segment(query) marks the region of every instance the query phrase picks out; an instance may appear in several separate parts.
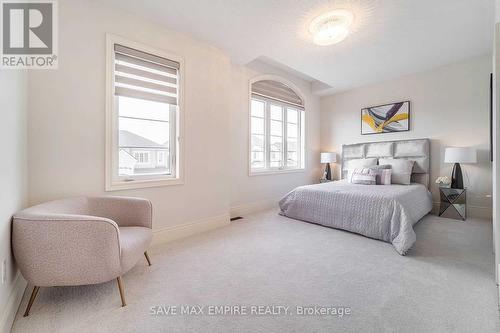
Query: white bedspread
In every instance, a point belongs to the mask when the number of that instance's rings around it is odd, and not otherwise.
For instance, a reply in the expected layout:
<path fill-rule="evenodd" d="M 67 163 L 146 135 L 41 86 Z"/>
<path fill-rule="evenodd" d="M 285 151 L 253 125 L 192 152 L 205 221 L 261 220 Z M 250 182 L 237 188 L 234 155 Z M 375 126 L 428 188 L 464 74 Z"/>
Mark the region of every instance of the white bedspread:
<path fill-rule="evenodd" d="M 285 195 L 279 203 L 282 215 L 293 218 L 349 231 L 391 243 L 399 254 L 405 255 L 417 239 L 412 226 L 432 210 L 432 197 L 426 187 L 420 184 L 404 185 L 360 185 L 348 183 L 344 180 L 333 182 L 299 187 Z"/>

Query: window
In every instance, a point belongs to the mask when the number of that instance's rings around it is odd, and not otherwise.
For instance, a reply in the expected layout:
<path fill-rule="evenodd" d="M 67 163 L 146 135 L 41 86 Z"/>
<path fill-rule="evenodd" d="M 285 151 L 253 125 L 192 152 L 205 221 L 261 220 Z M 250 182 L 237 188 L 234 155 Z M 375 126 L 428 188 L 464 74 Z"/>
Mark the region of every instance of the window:
<path fill-rule="evenodd" d="M 148 164 L 149 162 L 149 152 L 135 152 L 134 154 L 134 158 L 135 158 L 138 164 Z"/>
<path fill-rule="evenodd" d="M 160 166 L 161 165 L 164 163 L 165 159 L 165 153 L 163 151 L 159 151 L 157 155 L 157 162 Z"/>
<path fill-rule="evenodd" d="M 138 44 L 129 42 L 115 36 L 108 36 L 108 91 L 107 120 L 107 168 L 106 189 L 110 190 L 179 184 L 180 180 L 180 122 L 182 114 L 180 99 L 180 78 L 181 64 L 179 60 L 172 60 L 172 57 Z"/>
<path fill-rule="evenodd" d="M 297 170 L 304 169 L 304 123 L 305 113 L 302 99 L 290 88 L 281 82 L 269 80 L 264 80 L 252 83 L 252 94 L 250 104 L 250 170 L 252 174 Z"/>

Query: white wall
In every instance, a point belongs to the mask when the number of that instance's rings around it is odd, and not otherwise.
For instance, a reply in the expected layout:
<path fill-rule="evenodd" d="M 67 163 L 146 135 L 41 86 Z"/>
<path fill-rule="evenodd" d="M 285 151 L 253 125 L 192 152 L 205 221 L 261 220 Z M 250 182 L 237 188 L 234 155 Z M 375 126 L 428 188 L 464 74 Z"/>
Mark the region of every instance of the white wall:
<path fill-rule="evenodd" d="M 0 333 L 5 329 L 9 329 L 13 318 L 8 307 L 12 308 L 15 296 L 15 285 L 17 273 L 11 250 L 11 216 L 26 205 L 27 174 L 26 169 L 26 124 L 27 74 L 21 71 L 11 70 L 0 70 L 0 106 L 1 111 L 0 132 L 0 139 L 2 143 L 2 157 L 0 165 L 0 182 L 1 186 L 0 195 L 0 269 L 5 259 L 7 266 L 6 284 L 0 284 Z"/>
<path fill-rule="evenodd" d="M 229 204 L 227 174 L 229 154 L 228 134 L 229 118 L 228 107 L 225 103 L 229 83 L 231 66 L 228 57 L 215 48 L 198 42 L 187 36 L 170 31 L 133 15 L 95 1 L 66 0 L 59 2 L 59 69 L 51 71 L 32 71 L 29 80 L 30 91 L 29 112 L 29 154 L 30 204 L 67 196 L 104 194 L 145 197 L 151 200 L 155 209 L 153 225 L 155 229 L 228 214 Z M 105 161 L 105 33 L 112 33 L 183 57 L 185 62 L 185 109 L 185 129 L 184 133 L 185 161 L 185 181 L 183 185 L 104 193 Z"/>
<path fill-rule="evenodd" d="M 280 198 L 289 191 L 298 186 L 317 182 L 321 174 L 319 160 L 320 137 L 319 132 L 319 97 L 311 95 L 311 83 L 293 76 L 274 67 L 260 62 L 253 62 L 248 67 L 233 66 L 232 86 L 231 135 L 231 189 L 230 194 L 232 215 L 237 215 L 271 205 L 276 206 Z M 249 86 L 250 80 L 264 74 L 276 75 L 287 80 L 297 87 L 304 96 L 306 108 L 306 144 L 308 148 L 306 155 L 306 171 L 271 175 L 261 175 L 249 176 L 248 162 L 249 118 Z"/>
<path fill-rule="evenodd" d="M 104 194 L 138 196 L 150 199 L 155 209 L 153 229 L 165 228 L 229 215 L 231 206 L 246 209 L 273 202 L 295 186 L 308 183 L 314 179 L 312 174 L 319 166 L 318 100 L 310 95 L 310 83 L 288 76 L 306 96 L 308 107 L 307 124 L 309 133 L 308 142 L 313 148 L 307 155 L 309 171 L 303 173 L 272 176 L 248 177 L 247 167 L 248 113 L 248 80 L 259 72 L 266 73 L 276 70 L 271 68 L 251 69 L 232 64 L 226 53 L 184 35 L 167 30 L 161 26 L 134 15 L 94 1 L 80 0 L 59 1 L 59 69 L 52 71 L 35 71 L 30 75 L 29 130 L 29 167 L 30 205 L 65 196 Z M 185 113 L 185 185 L 104 193 L 105 122 L 105 36 L 107 32 L 185 57 L 185 109 L 180 111 Z"/>
<path fill-rule="evenodd" d="M 500 168 L 498 163 L 498 159 L 500 156 L 500 146 L 499 142 L 500 120 L 499 114 L 500 110 L 500 102 L 498 99 L 500 95 L 500 84 L 498 80 L 500 77 L 500 0 L 495 0 L 495 23 L 494 30 L 493 53 L 494 85 L 494 103 L 493 126 L 494 150 L 493 173 L 493 229 L 495 253 L 496 279 L 497 285 L 499 281 L 500 269 L 500 195 Z M 499 287 L 499 307 L 500 305 L 500 285 Z"/>
<path fill-rule="evenodd" d="M 490 55 L 408 76 L 399 79 L 363 87 L 321 99 L 321 149 L 341 152 L 341 145 L 348 143 L 419 138 L 431 138 L 431 188 L 435 203 L 439 201 L 438 187 L 433 182 L 439 175 L 451 175 L 452 165 L 443 163 L 445 146 L 473 146 L 479 149 L 478 154 L 479 163 L 475 165 L 463 165 L 470 178 L 470 183 L 466 178 L 469 214 L 479 216 L 491 216 L 491 198 L 487 198 L 492 192 L 491 164 L 489 160 L 489 77 L 492 70 Z M 360 135 L 360 110 L 364 107 L 400 101 L 411 100 L 411 131 L 405 132 L 364 136 Z"/>

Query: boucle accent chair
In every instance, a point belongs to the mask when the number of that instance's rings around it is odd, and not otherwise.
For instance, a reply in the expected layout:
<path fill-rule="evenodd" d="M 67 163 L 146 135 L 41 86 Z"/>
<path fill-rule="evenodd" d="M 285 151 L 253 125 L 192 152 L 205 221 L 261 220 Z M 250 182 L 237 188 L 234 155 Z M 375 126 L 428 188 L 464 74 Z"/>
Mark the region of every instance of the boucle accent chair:
<path fill-rule="evenodd" d="M 151 264 L 147 251 L 152 239 L 152 206 L 149 200 L 136 198 L 116 197 L 78 197 L 44 203 L 16 213 L 13 219 L 12 241 L 14 255 L 23 277 L 34 287 L 24 316 L 28 315 L 40 287 L 88 285 L 101 283 L 116 279 L 118 284 L 123 307 L 126 303 L 121 276 L 133 267 L 144 254 L 149 265 Z"/>

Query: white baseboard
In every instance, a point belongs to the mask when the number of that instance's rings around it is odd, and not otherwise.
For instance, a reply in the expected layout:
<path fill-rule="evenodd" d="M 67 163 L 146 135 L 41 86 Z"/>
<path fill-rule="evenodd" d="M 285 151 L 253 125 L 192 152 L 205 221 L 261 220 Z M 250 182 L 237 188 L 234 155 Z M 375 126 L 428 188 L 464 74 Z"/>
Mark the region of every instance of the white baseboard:
<path fill-rule="evenodd" d="M 496 289 L 498 289 L 498 306 L 500 312 L 500 286 Z"/>
<path fill-rule="evenodd" d="M 231 207 L 230 213 L 199 220 L 194 222 L 170 227 L 161 228 L 153 231 L 153 237 L 152 246 L 156 246 L 165 243 L 197 234 L 225 226 L 230 224 L 230 218 L 238 216 L 245 216 L 245 215 L 277 207 L 277 201 L 271 200 L 267 200 L 265 201 L 255 202 Z"/>
<path fill-rule="evenodd" d="M 492 220 L 492 207 L 471 206 L 468 206 L 467 209 L 467 214 L 472 217 L 488 219 Z"/>
<path fill-rule="evenodd" d="M 498 306 L 500 312 L 500 285 L 497 284 L 498 296 Z M 497 266 L 499 266 L 498 268 L 500 271 L 500 264 Z"/>
<path fill-rule="evenodd" d="M 221 215 L 212 217 L 185 224 L 168 227 L 160 228 L 162 229 L 153 230 L 153 237 L 152 246 L 155 246 L 172 241 L 211 230 L 221 227 L 226 226 L 230 224 L 230 219 L 229 214 L 223 214 Z"/>
<path fill-rule="evenodd" d="M 492 220 L 492 207 L 475 206 L 467 205 L 467 216 L 470 217 L 488 219 Z M 438 202 L 434 202 L 433 205 L 433 209 L 432 213 L 438 216 L 440 203 Z"/>
<path fill-rule="evenodd" d="M 231 218 L 248 215 L 249 214 L 258 212 L 273 208 L 278 207 L 278 201 L 272 200 L 267 200 L 245 204 L 234 206 L 230 208 L 230 214 Z"/>
<path fill-rule="evenodd" d="M 22 300 L 23 295 L 27 285 L 27 283 L 18 271 L 15 279 L 13 284 L 13 288 L 4 309 L 0 315 L 0 333 L 8 333 L 10 332 L 17 312 L 19 307 Z"/>

